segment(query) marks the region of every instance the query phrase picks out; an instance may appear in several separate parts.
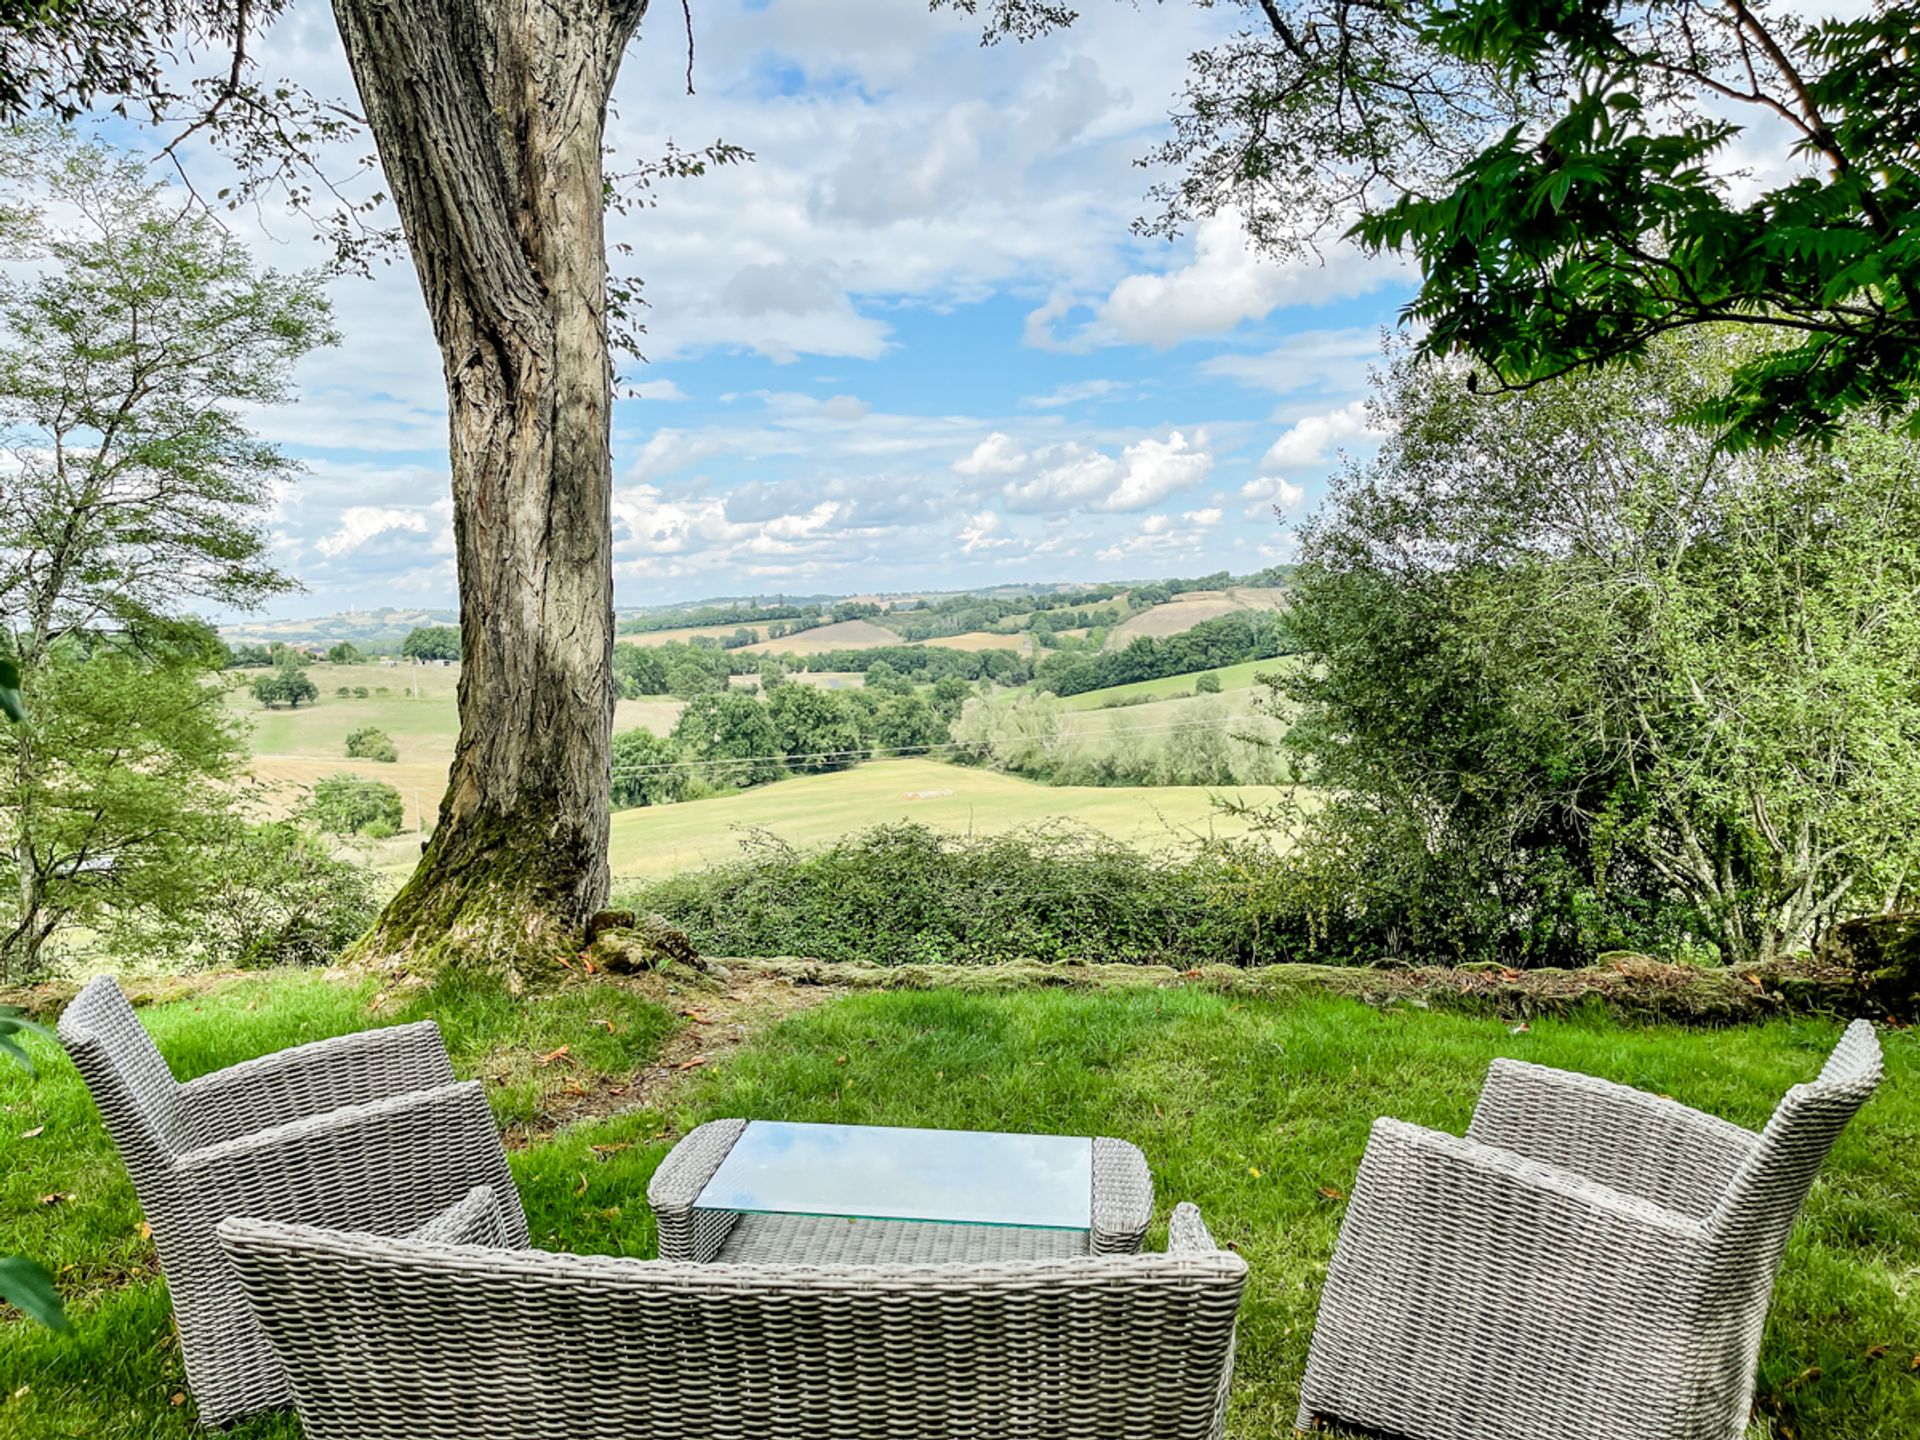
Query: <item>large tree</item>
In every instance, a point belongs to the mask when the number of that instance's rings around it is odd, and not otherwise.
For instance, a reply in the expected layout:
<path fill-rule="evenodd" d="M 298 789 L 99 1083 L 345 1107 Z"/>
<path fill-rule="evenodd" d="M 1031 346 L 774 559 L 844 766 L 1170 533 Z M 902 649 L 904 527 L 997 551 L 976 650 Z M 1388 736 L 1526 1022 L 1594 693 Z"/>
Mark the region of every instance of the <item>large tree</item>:
<path fill-rule="evenodd" d="M 298 468 L 246 427 L 244 409 L 284 401 L 292 363 L 333 334 L 316 276 L 263 273 L 209 218 L 180 210 L 139 162 L 41 127 L 0 138 L 0 235 L 13 269 L 0 280 L 0 445 L 8 460 L 0 507 L 0 639 L 29 702 L 23 722 L 0 733 L 0 868 L 11 893 L 0 905 L 0 968 L 31 967 L 63 924 L 122 933 L 192 905 L 199 851 L 226 824 L 240 743 L 217 688 L 200 682 L 224 658 L 220 645 L 190 617 L 194 607 L 248 608 L 291 584 L 268 563 L 264 521 L 273 490 Z"/>
<path fill-rule="evenodd" d="M 1471 398 L 1432 368 L 1399 363 L 1385 381 L 1379 418 L 1392 432 L 1377 459 L 1348 473 L 1304 533 L 1292 613 L 1308 662 L 1276 683 L 1300 714 L 1289 739 L 1327 803 L 1310 817 L 1302 855 L 1340 872 L 1329 887 L 1399 954 L 1494 952 L 1519 961 L 1576 962 L 1608 947 L 1679 949 L 1688 933 L 1730 960 L 1766 959 L 1806 946 L 1841 916 L 1910 904 L 1920 865 L 1920 459 L 1902 435 L 1856 420 L 1827 448 L 1730 455 L 1674 421 L 1751 354 L 1722 332 L 1661 343 L 1641 367 L 1557 382 L 1517 396 Z"/>
<path fill-rule="evenodd" d="M 147 118 L 222 145 L 243 167 L 230 201 L 283 201 L 310 212 L 352 262 L 377 243 L 381 194 L 347 200 L 324 156 L 363 127 L 370 130 L 441 350 L 448 389 L 452 491 L 462 635 L 461 730 L 438 823 L 419 866 L 368 937 L 362 953 L 430 965 L 451 957 L 515 971 L 571 946 L 607 894 L 608 785 L 612 706 L 610 331 L 631 338 L 636 283 L 608 280 L 604 210 L 643 199 L 652 181 L 745 157 L 730 145 L 603 169 L 604 119 L 619 63 L 647 8 L 643 0 L 336 0 L 333 7 L 361 103 L 357 109 L 258 74 L 252 50 L 284 0 L 200 0 L 129 7 L 75 0 L 17 29 L 3 53 L 25 58 L 0 103 L 69 110 L 129 96 Z M 165 62 L 184 33 L 224 63 L 186 83 Z"/>
<path fill-rule="evenodd" d="M 1920 393 L 1920 121 L 1920 8 L 1882 0 L 1858 18 L 1814 20 L 1782 0 L 1232 0 L 1246 22 L 1223 42 L 1195 54 L 1172 138 L 1150 157 L 1173 170 L 1143 228 L 1164 232 L 1223 210 L 1238 213 L 1256 245 L 1290 256 L 1350 232 L 1368 249 L 1406 251 L 1422 270 L 1422 288 L 1405 312 L 1423 353 L 1471 355 L 1468 383 L 1522 388 L 1567 372 L 1634 358 L 1667 332 L 1727 323 L 1766 329 L 1795 343 L 1758 349 L 1696 407 L 1733 444 L 1832 436 L 1840 417 L 1859 408 L 1906 416 Z M 1056 0 L 933 0 L 987 16 L 987 38 L 1033 38 L 1078 18 Z M 1761 184 L 1736 185 L 1732 171 L 1758 160 Z"/>

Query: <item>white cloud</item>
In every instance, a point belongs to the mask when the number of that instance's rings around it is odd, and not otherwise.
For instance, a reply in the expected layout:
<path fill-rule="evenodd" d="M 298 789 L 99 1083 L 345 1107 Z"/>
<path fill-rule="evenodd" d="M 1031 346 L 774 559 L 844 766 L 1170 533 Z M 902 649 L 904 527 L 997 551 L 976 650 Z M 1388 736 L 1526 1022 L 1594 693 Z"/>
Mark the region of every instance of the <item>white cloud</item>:
<path fill-rule="evenodd" d="M 1344 440 L 1371 434 L 1366 401 L 1356 401 L 1335 411 L 1302 418 L 1276 439 L 1263 456 L 1259 466 L 1262 476 L 1323 465 L 1330 459 L 1328 451 Z"/>
<path fill-rule="evenodd" d="M 1011 475 L 1021 473 L 1033 458 L 1008 435 L 996 431 L 977 444 L 969 454 L 954 462 L 952 467 L 955 472 L 967 476 Z"/>
<path fill-rule="evenodd" d="M 1262 320 L 1281 308 L 1321 304 L 1368 293 L 1392 281 L 1403 266 L 1398 260 L 1369 257 L 1348 244 L 1336 247 L 1325 260 L 1309 257 L 1284 261 L 1269 260 L 1254 248 L 1238 215 L 1229 210 L 1203 219 L 1194 230 L 1192 257 L 1186 264 L 1165 271 L 1133 273 L 1120 280 L 1095 310 L 1094 318 L 1077 333 L 1060 335 L 1055 324 L 1073 311 L 1073 300 L 1058 293 L 1027 318 L 1027 342 L 1042 349 L 1077 350 L 1122 343 L 1167 348 L 1194 339 L 1227 334 L 1245 322 Z"/>
<path fill-rule="evenodd" d="M 395 531 L 426 535 L 428 528 L 426 518 L 420 511 L 388 507 L 350 506 L 340 513 L 338 529 L 315 543 L 319 552 L 329 558 L 336 558 L 359 549 L 380 535 Z"/>
<path fill-rule="evenodd" d="M 635 383 L 626 388 L 633 397 L 646 401 L 666 402 L 685 401 L 688 397 L 678 384 L 669 378 Z"/>
<path fill-rule="evenodd" d="M 1140 510 L 1202 482 L 1211 471 L 1213 460 L 1204 432 L 1196 432 L 1191 441 L 1181 431 L 1173 431 L 1165 442 L 1144 438 L 1125 449 L 1126 471 L 1124 480 L 1097 508 L 1112 511 Z"/>
<path fill-rule="evenodd" d="M 963 553 L 970 554 L 1007 547 L 1016 542 L 999 534 L 1004 524 L 1002 517 L 996 512 L 985 510 L 970 515 L 959 532 Z"/>
<path fill-rule="evenodd" d="M 1382 335 L 1376 327 L 1354 327 L 1345 329 L 1300 331 L 1288 336 L 1283 344 L 1265 353 L 1219 355 L 1200 362 L 1202 374 L 1230 379 L 1241 385 L 1285 396 L 1304 391 L 1350 393 L 1363 387 L 1369 369 L 1381 359 Z"/>
<path fill-rule="evenodd" d="M 1022 397 L 1018 403 L 1021 408 L 1030 409 L 1062 408 L 1124 392 L 1128 387 L 1121 382 L 1108 379 L 1091 379 L 1061 385 L 1053 390 L 1042 394 Z"/>

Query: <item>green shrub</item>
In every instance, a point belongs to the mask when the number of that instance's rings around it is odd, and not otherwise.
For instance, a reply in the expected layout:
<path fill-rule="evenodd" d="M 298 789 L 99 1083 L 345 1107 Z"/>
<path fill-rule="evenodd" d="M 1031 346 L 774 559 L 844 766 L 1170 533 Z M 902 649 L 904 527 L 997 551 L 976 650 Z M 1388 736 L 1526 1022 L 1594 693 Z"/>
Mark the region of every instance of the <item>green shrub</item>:
<path fill-rule="evenodd" d="M 378 762 L 393 763 L 398 761 L 397 749 L 389 734 L 374 726 L 364 726 L 350 732 L 346 738 L 345 747 L 348 758 L 366 759 Z"/>
<path fill-rule="evenodd" d="M 294 825 L 278 822 L 245 827 L 217 856 L 203 908 L 194 916 L 187 946 L 204 964 L 242 967 L 325 964 L 370 925 L 378 911 L 372 871 L 361 865 L 331 856 L 323 844 Z"/>
<path fill-rule="evenodd" d="M 822 850 L 802 853 L 763 831 L 748 834 L 741 859 L 653 882 L 622 898 L 635 908 L 657 911 L 685 930 L 702 951 L 718 955 L 801 955 L 831 961 L 987 963 L 1020 960 L 1199 964 L 1341 959 L 1315 914 L 1323 905 L 1310 874 L 1256 842 L 1210 844 L 1180 856 L 1148 857 L 1089 829 L 1058 823 L 994 836 L 945 835 L 913 823 L 882 826 L 847 837 Z"/>
<path fill-rule="evenodd" d="M 350 687 L 342 685 L 336 688 L 335 692 L 336 698 L 349 698 L 352 692 Z"/>
<path fill-rule="evenodd" d="M 1221 680 L 1218 674 L 1212 671 L 1207 671 L 1196 676 L 1194 683 L 1194 691 L 1195 695 L 1220 693 L 1222 688 Z"/>
<path fill-rule="evenodd" d="M 354 698 L 363 699 L 369 698 L 369 688 L 363 685 L 353 687 L 353 694 Z M 385 693 L 384 688 L 381 693 Z"/>
<path fill-rule="evenodd" d="M 319 780 L 299 813 L 319 830 L 340 835 L 365 835 L 375 839 L 396 833 L 404 827 L 404 808 L 400 791 L 386 783 L 349 774 L 339 774 Z"/>

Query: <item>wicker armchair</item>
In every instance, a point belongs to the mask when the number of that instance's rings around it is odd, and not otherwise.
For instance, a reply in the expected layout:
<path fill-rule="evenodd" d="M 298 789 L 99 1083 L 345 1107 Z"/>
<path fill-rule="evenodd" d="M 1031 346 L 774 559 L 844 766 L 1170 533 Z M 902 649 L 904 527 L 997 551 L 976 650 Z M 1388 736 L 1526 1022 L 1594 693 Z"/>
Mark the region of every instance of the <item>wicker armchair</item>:
<path fill-rule="evenodd" d="M 284 1376 L 214 1238 L 214 1226 L 234 1213 L 399 1234 L 413 1229 L 480 1183 L 503 1195 L 507 1229 L 524 1242 L 525 1225 L 483 1089 L 476 1083 L 456 1084 L 436 1025 L 423 1022 L 318 1041 L 179 1084 L 111 977 L 88 984 L 61 1014 L 58 1034 L 87 1085 L 124 1162 L 150 1226 L 171 1296 L 190 1388 L 204 1422 L 220 1425 L 288 1399 Z"/>
<path fill-rule="evenodd" d="M 1375 1123 L 1323 1292 L 1297 1422 L 1303 1431 L 1324 1420 L 1420 1440 L 1738 1440 L 1746 1427 L 1763 1330 L 1781 1254 L 1815 1175 L 1841 1130 L 1879 1084 L 1882 1057 L 1871 1024 L 1851 1025 L 1816 1081 L 1792 1087 L 1761 1134 L 1623 1086 L 1520 1062 L 1495 1060 L 1466 1140 L 1385 1119 Z"/>
<path fill-rule="evenodd" d="M 248 1219 L 224 1220 L 218 1235 L 288 1373 L 306 1440 L 844 1440 L 853 1437 L 1031 1440 L 1216 1440 L 1221 1434 L 1245 1262 L 1215 1247 L 1196 1209 L 1182 1205 L 1172 1218 L 1168 1253 L 1032 1261 L 844 1266 L 695 1264 L 363 1235 Z M 480 1234 L 483 1204 L 471 1196 L 443 1232 Z"/>

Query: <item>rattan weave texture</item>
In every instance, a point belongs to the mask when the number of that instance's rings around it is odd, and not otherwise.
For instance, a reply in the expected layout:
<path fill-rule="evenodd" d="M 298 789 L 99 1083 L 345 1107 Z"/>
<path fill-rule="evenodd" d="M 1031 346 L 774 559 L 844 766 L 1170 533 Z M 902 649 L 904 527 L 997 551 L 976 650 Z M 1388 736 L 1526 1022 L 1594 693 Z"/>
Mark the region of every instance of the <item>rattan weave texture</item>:
<path fill-rule="evenodd" d="M 172 1302 L 190 1389 L 204 1423 L 223 1424 L 288 1399 L 285 1379 L 213 1235 L 218 1221 L 236 1214 L 397 1234 L 412 1230 L 481 1183 L 498 1189 L 505 1237 L 524 1244 L 525 1225 L 484 1093 L 478 1083 L 456 1083 L 436 1026 L 428 1021 L 327 1039 L 180 1084 L 112 979 L 103 976 L 89 983 L 64 1010 L 57 1028 L 123 1159 L 150 1226 Z"/>
<path fill-rule="evenodd" d="M 658 1223 L 661 1258 L 703 1263 L 717 1259 L 739 1263 L 778 1259 L 794 1262 L 846 1264 L 906 1259 L 1010 1259 L 1086 1253 L 1123 1254 L 1139 1251 L 1154 1208 L 1152 1180 L 1143 1154 L 1128 1142 L 1102 1137 L 1092 1140 L 1091 1230 L 1087 1232 L 1034 1230 L 1024 1227 L 864 1221 L 859 1224 L 797 1216 L 745 1215 L 695 1208 L 695 1201 L 744 1131 L 748 1121 L 725 1118 L 698 1126 L 676 1145 L 654 1173 L 647 1193 Z M 948 1232 L 915 1236 L 913 1230 Z"/>
<path fill-rule="evenodd" d="M 1219 1440 L 1245 1262 L 1214 1246 L 1196 1212 L 1184 1205 L 1174 1214 L 1168 1253 L 1031 1261 L 839 1266 L 698 1264 L 422 1243 L 245 1219 L 223 1221 L 219 1235 L 290 1376 L 306 1440 Z"/>
<path fill-rule="evenodd" d="M 1792 1087 L 1761 1134 L 1603 1080 L 1496 1060 L 1466 1139 L 1383 1119 L 1373 1127 L 1322 1296 L 1297 1417 L 1302 1430 L 1323 1419 L 1415 1440 L 1737 1440 L 1745 1431 L 1768 1307 L 1783 1249 L 1817 1171 L 1843 1128 L 1879 1084 L 1882 1057 L 1870 1023 L 1850 1025 L 1816 1081 Z"/>

